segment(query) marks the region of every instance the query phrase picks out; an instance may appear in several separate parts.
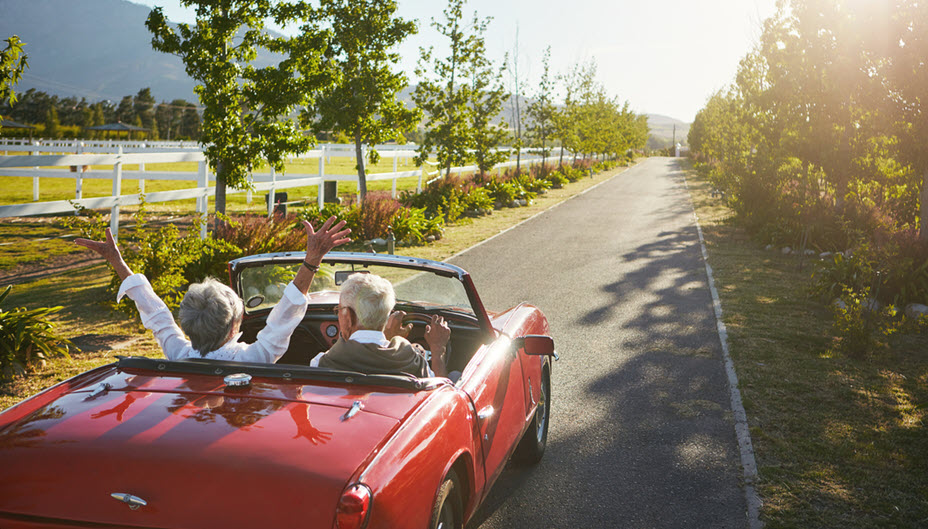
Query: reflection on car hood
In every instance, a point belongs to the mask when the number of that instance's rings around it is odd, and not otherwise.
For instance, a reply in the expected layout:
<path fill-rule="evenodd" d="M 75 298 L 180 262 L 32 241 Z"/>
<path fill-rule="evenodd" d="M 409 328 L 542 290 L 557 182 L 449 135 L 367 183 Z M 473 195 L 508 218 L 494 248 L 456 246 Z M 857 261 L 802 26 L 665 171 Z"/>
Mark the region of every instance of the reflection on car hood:
<path fill-rule="evenodd" d="M 0 429 L 0 512 L 96 523 L 158 527 L 288 526 L 295 520 L 318 520 L 321 527 L 332 527 L 335 504 L 349 477 L 370 457 L 427 394 L 361 387 L 254 380 L 251 386 L 241 389 L 225 388 L 220 377 L 135 374 L 112 369 L 86 386 L 64 394 Z M 149 505 L 134 511 L 110 495 L 124 492 L 144 499 Z M 356 400 L 361 403 L 361 410 L 349 419 L 343 418 Z"/>

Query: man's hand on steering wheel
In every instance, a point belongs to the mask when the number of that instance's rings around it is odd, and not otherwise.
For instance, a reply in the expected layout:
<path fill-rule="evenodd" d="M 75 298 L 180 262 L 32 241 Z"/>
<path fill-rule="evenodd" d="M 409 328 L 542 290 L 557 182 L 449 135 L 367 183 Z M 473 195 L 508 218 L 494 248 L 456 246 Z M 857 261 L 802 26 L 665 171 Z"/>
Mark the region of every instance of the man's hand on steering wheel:
<path fill-rule="evenodd" d="M 395 336 L 399 336 L 407 338 L 412 330 L 413 326 L 411 322 L 403 326 L 403 321 L 407 316 L 407 312 L 400 310 L 391 313 L 384 328 L 384 334 L 387 340 L 391 340 Z"/>

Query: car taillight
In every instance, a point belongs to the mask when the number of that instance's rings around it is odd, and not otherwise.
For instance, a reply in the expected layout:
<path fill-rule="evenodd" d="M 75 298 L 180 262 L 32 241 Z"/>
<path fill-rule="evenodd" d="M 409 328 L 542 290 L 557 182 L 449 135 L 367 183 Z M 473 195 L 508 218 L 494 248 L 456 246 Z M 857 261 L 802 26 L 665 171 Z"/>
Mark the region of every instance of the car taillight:
<path fill-rule="evenodd" d="M 363 529 L 366 527 L 370 510 L 372 493 L 369 488 L 365 485 L 359 483 L 350 486 L 344 491 L 338 503 L 336 511 L 336 529 Z"/>

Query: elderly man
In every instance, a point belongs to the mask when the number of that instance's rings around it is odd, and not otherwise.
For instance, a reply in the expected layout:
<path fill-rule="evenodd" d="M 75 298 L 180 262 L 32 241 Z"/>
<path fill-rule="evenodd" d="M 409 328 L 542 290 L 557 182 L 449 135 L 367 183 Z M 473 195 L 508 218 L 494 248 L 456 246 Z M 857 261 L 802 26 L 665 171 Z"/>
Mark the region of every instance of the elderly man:
<path fill-rule="evenodd" d="M 425 339 L 431 351 L 431 363 L 427 359 L 428 353 L 419 345 L 410 343 L 405 337 L 411 329 L 411 324 L 403 328 L 402 320 L 406 313 L 401 311 L 391 312 L 395 304 L 395 293 L 391 282 L 375 274 L 357 273 L 351 275 L 341 287 L 337 311 L 340 333 L 339 340 L 326 352 L 318 354 L 309 365 L 372 373 L 407 373 L 419 377 L 448 376 L 445 361 L 445 354 L 450 335 L 450 328 L 440 315 L 433 316 L 425 332 Z"/>
<path fill-rule="evenodd" d="M 127 295 L 136 302 L 144 327 L 152 330 L 167 358 L 173 360 L 201 357 L 222 360 L 274 363 L 287 351 L 291 334 L 304 317 L 307 306 L 306 295 L 323 256 L 333 248 L 350 241 L 344 221 L 335 223 L 335 217 L 330 217 L 317 232 L 307 221 L 303 222 L 307 235 L 306 255 L 302 266 L 291 283 L 287 285 L 282 298 L 268 316 L 266 327 L 259 332 L 255 343 L 247 344 L 238 341 L 243 313 L 243 302 L 232 289 L 213 278 L 190 286 L 179 308 L 180 328 L 176 325 L 169 309 L 154 292 L 143 274 L 133 274 L 123 259 L 110 231 L 106 229 L 106 241 L 95 241 L 79 238 L 75 243 L 93 250 L 108 261 L 122 281 L 117 300 Z"/>

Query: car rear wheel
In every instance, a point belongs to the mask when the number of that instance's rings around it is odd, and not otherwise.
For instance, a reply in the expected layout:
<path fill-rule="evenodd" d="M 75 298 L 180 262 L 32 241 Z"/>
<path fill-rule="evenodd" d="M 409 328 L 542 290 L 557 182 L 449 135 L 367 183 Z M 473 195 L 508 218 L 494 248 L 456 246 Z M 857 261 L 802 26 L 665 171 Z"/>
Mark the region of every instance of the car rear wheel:
<path fill-rule="evenodd" d="M 463 506 L 461 498 L 460 482 L 453 468 L 445 477 L 439 489 L 432 513 L 432 521 L 430 525 L 430 529 L 463 529 Z"/>
<path fill-rule="evenodd" d="M 537 463 L 542 459 L 546 446 L 550 413 L 550 405 L 551 391 L 549 367 L 545 365 L 543 369 L 540 393 L 536 409 L 531 423 L 517 447 L 516 458 L 523 462 L 531 464 Z"/>

